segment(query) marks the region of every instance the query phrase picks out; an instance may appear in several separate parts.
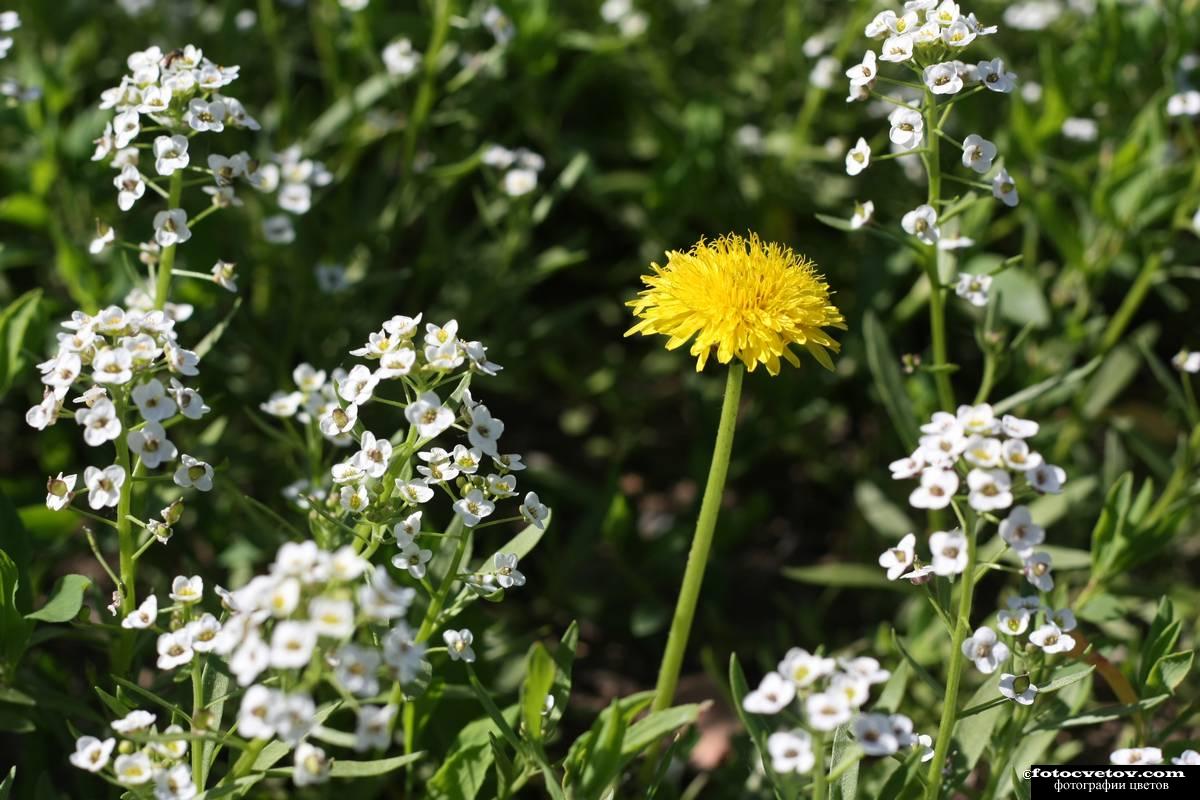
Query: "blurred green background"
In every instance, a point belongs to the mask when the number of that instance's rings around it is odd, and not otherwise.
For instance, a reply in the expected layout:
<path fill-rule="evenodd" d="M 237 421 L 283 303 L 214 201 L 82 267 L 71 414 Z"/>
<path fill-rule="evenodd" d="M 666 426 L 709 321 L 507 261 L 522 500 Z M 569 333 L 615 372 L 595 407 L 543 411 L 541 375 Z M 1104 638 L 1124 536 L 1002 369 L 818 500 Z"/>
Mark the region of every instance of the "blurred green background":
<path fill-rule="evenodd" d="M 243 303 L 203 367 L 200 386 L 213 409 L 199 445 L 244 492 L 290 515 L 280 490 L 299 475 L 248 415 L 304 361 L 331 369 L 393 313 L 458 319 L 467 338 L 481 338 L 505 371 L 476 388 L 506 425 L 506 449 L 528 454 L 523 485 L 555 508 L 553 529 L 526 565 L 530 585 L 505 604 L 472 611 L 494 621 L 484 660 L 502 689 L 514 690 L 527 643 L 581 621 L 582 642 L 568 724 L 583 726 L 613 696 L 652 685 L 709 460 L 723 376 L 650 339 L 622 339 L 639 276 L 664 252 L 722 232 L 752 230 L 809 254 L 823 269 L 850 324 L 834 374 L 815 366 L 748 378 L 729 485 L 685 671 L 688 697 L 721 697 L 731 651 L 757 676 L 791 646 L 854 647 L 895 663 L 887 626 L 919 629 L 929 609 L 884 581 L 874 559 L 896 537 L 924 526 L 885 467 L 905 452 L 879 397 L 863 335 L 865 314 L 879 319 L 890 362 L 927 351 L 926 285 L 910 252 L 888 240 L 825 226 L 816 214 L 848 220 L 856 200 L 873 200 L 879 224 L 892 232 L 925 192 L 892 160 L 853 180 L 843 173 L 844 152 L 861 134 L 884 153 L 886 123 L 877 107 L 845 103 L 844 71 L 867 47 L 861 27 L 886 4 L 837 0 L 665 0 L 638 4 L 646 30 L 629 37 L 587 0 L 502 1 L 513 38 L 502 44 L 482 21 L 488 3 L 375 1 L 355 15 L 330 0 L 299 2 L 148 2 L 139 14 L 107 0 L 10 3 L 23 20 L 0 76 L 42 89 L 42 97 L 0 109 L 0 304 L 39 289 L 37 307 L 5 317 L 5 335 L 24 334 L 0 363 L 0 487 L 30 533 L 39 592 L 65 572 L 97 573 L 73 518 L 43 509 L 44 475 L 79 468 L 90 458 L 69 424 L 34 435 L 22 415 L 41 396 L 34 369 L 69 311 L 120 303 L 132 282 L 120 256 L 87 254 L 96 218 L 148 236 L 154 202 L 120 215 L 107 163 L 88 160 L 107 115 L 96 108 L 100 92 L 119 81 L 130 51 L 195 43 L 213 60 L 242 67 L 231 92 L 263 123 L 263 132 L 223 134 L 221 147 L 265 157 L 294 144 L 333 172 L 288 246 L 268 244 L 259 231 L 275 200 L 245 190 L 246 206 L 209 219 L 180 254 L 184 267 L 205 272 L 218 257 L 238 262 Z M 980 273 L 1017 254 L 1024 260 L 997 279 L 1001 299 L 995 336 L 977 341 L 979 311 L 951 297 L 950 340 L 958 398 L 975 395 L 985 346 L 1001 355 L 994 400 L 1101 358 L 1085 379 L 1021 409 L 1044 424 L 1039 447 L 1072 476 L 1067 494 L 1050 506 L 1049 542 L 1085 550 L 1104 490 L 1124 470 L 1163 480 L 1186 422 L 1169 356 L 1200 341 L 1193 314 L 1200 245 L 1191 221 L 1200 204 L 1197 117 L 1167 115 L 1168 97 L 1200 85 L 1200 5 L 1195 0 L 1011 3 L 980 0 L 963 6 L 1002 30 L 972 50 L 1005 60 L 1021 79 L 1014 95 L 977 95 L 961 104 L 951 128 L 995 140 L 1022 193 L 1018 209 L 982 202 L 962 218 L 960 233 L 976 240 L 957 266 Z M 84 635 L 65 628 L 46 635 L 21 668 L 45 691 L 32 723 L 0 701 L 0 766 L 12 756 L 27 774 L 46 773 L 38 797 L 85 796 L 62 767 L 71 737 L 62 717 L 72 695 L 86 696 L 104 662 Z M 281 534 L 247 505 L 216 493 L 194 503 L 172 542 L 152 555 L 162 581 L 184 570 L 237 585 L 271 554 Z M 1137 629 L 1162 593 L 1196 609 L 1195 536 L 1184 536 L 1111 588 L 1121 613 L 1102 623 L 1113 638 Z M 547 162 L 535 193 L 510 199 L 480 155 L 489 144 L 533 149 Z M 202 282 L 180 282 L 175 296 L 197 306 L 182 335 L 194 342 L 232 310 L 234 297 Z M 381 48 L 404 37 L 426 56 L 433 36 L 445 38 L 431 70 L 397 81 L 382 75 Z M 703 731 L 729 768 L 700 776 L 711 790 L 739 791 L 749 752 L 714 722 Z M 919 370 L 902 378 L 917 413 L 933 410 L 933 380 Z M 315 277 L 318 265 L 346 266 L 350 286 L 328 294 Z M 1063 135 L 1068 118 L 1095 120 L 1093 140 Z M 445 730 L 478 714 L 462 702 Z M 995 591 L 983 584 L 981 607 L 994 605 Z M 932 723 L 914 706 L 919 730 Z"/>

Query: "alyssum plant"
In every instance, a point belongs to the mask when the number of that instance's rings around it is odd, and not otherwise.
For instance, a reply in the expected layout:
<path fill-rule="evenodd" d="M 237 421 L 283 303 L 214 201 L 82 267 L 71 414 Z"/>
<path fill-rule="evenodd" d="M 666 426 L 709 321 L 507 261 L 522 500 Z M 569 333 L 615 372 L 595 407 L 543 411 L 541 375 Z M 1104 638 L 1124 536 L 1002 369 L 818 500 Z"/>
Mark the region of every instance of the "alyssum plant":
<path fill-rule="evenodd" d="M 86 623 L 110 649 L 111 684 L 95 687 L 112 721 L 107 726 L 82 721 L 70 763 L 132 796 L 169 800 L 254 794 L 260 782 L 284 779 L 307 788 L 336 778 L 365 780 L 403 768 L 409 794 L 441 796 L 446 787 L 487 779 L 502 798 L 535 779 L 554 797 L 601 797 L 645 747 L 699 714 L 694 704 L 643 715 L 652 700 L 648 692 L 617 701 L 557 760 L 545 748 L 566 705 L 578 629 L 572 625 L 554 650 L 534 642 L 518 702 L 500 705 L 473 668 L 497 645 L 456 621 L 480 599 L 497 602 L 526 584 L 519 566 L 547 530 L 551 514 L 535 492 L 517 490 L 523 459 L 500 448 L 505 426 L 473 393 L 472 380 L 499 372 L 482 343 L 463 338 L 454 319 L 440 325 L 397 314 L 350 354 L 363 362 L 326 371 L 304 363 L 293 371 L 295 387 L 264 400 L 260 409 L 279 420 L 282 430 L 260 421 L 261 431 L 296 453 L 296 480 L 286 492 L 295 513 L 290 520 L 228 482 L 188 444 L 187 424 L 211 413 L 197 388 L 201 356 L 217 342 L 223 325 L 190 350 L 179 336 L 193 309 L 171 302 L 174 277 L 200 277 L 236 292 L 232 265 L 221 261 L 208 274 L 180 268 L 195 224 L 218 209 L 237 205 L 236 180 L 256 185 L 263 171 L 248 153 L 209 154 L 207 170 L 192 165 L 194 139 L 233 126 L 257 128 L 238 102 L 218 91 L 237 76 L 237 67 L 217 67 L 192 46 L 166 54 L 154 48 L 129 57 L 130 74 L 102 102 L 117 113 L 97 143 L 96 158 L 116 153 L 118 206 L 127 211 L 151 188 L 168 206 L 154 217 L 155 241 L 124 246 L 139 253 L 150 275 L 120 306 L 76 311 L 63 324 L 54 355 L 39 366 L 46 397 L 26 414 L 33 428 L 73 422 L 89 447 L 112 453 L 77 473 L 52 475 L 47 485 L 47 508 L 80 515 L 92 553 L 112 582 L 111 623 Z M 271 527 L 279 545 L 268 568 L 242 585 L 224 589 L 213 576 L 181 572 L 166 586 L 140 579 L 138 563 L 149 550 L 179 541 L 189 492 L 225 493 Z M 463 692 L 478 699 L 483 715 L 440 753 L 425 751 L 435 708 L 464 676 Z M 71 575 L 34 620 L 64 622 L 78 617 L 88 580 Z M 192 217 L 181 206 L 188 186 L 203 186 L 211 205 Z M 99 254 L 117 238 L 114 228 L 101 226 L 92 250 Z M 166 189 L 142 168 L 143 150 L 153 150 L 155 174 L 170 179 Z M 24 623 L 7 651 L 25 647 L 30 632 Z M 151 146 L 135 141 L 142 133 L 157 134 Z"/>

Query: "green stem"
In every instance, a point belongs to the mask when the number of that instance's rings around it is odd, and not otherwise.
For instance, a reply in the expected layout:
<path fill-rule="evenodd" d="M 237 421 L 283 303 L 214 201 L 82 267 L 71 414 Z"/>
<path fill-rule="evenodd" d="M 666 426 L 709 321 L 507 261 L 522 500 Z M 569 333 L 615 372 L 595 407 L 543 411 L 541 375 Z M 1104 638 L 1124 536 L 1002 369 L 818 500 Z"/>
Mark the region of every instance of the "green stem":
<path fill-rule="evenodd" d="M 193 707 L 191 729 L 193 735 L 200 736 L 203 732 L 200 726 L 203 721 L 201 717 L 204 711 L 202 667 L 200 653 L 193 655 L 191 675 L 193 695 Z M 191 759 L 193 783 L 199 790 L 203 790 L 205 781 L 204 770 L 204 748 L 198 740 L 191 743 Z"/>
<path fill-rule="evenodd" d="M 409 173 L 415 156 L 418 137 L 434 103 L 435 83 L 440 63 L 440 52 L 447 38 L 452 8 L 452 0 L 436 0 L 434 6 L 432 30 L 429 44 L 423 57 L 424 66 L 421 84 L 418 89 L 405 131 L 404 153 L 405 175 Z"/>
<path fill-rule="evenodd" d="M 652 709 L 657 711 L 668 708 L 673 700 L 713 538 L 731 453 L 744 372 L 744 366 L 735 363 L 729 367 L 722 410 L 708 478 L 693 539 L 666 646 L 660 666 Z"/>
<path fill-rule="evenodd" d="M 825 800 L 827 796 L 827 789 L 828 783 L 827 772 L 828 766 L 825 760 L 824 744 L 824 735 L 820 733 L 813 733 L 813 748 L 816 759 L 813 769 L 812 800 Z"/>
<path fill-rule="evenodd" d="M 177 246 L 173 244 L 163 249 L 158 267 L 156 280 L 155 299 L 155 307 L 159 309 L 164 307 L 168 299 Z M 168 210 L 179 208 L 180 206 L 184 175 L 183 170 L 176 170 L 171 176 L 167 206 Z"/>
<path fill-rule="evenodd" d="M 979 529 L 984 523 L 980 520 L 974 530 L 967 529 L 967 563 L 961 577 L 961 592 L 955 627 L 952 639 L 952 650 L 941 719 L 933 757 L 929 767 L 926 796 L 927 800 L 937 800 L 941 787 L 943 772 L 957 716 L 958 694 L 966 659 L 962 651 L 962 645 L 970 628 L 970 618 L 975 577 L 976 543 Z"/>
<path fill-rule="evenodd" d="M 130 519 L 133 487 L 130 453 L 122 436 L 115 441 L 116 462 L 123 470 L 126 477 L 120 489 L 116 518 L 119 549 L 119 564 L 122 598 L 121 608 L 124 616 L 136 610 L 136 559 L 135 554 L 137 543 Z M 125 413 L 124 401 L 118 399 L 118 410 L 124 430 Z"/>
<path fill-rule="evenodd" d="M 1121 304 L 1106 328 L 1101 342 L 1100 353 L 1106 353 L 1119 343 L 1122 335 L 1146 297 L 1162 264 L 1162 257 L 1156 254 L 1147 258 Z"/>
<path fill-rule="evenodd" d="M 939 249 L 935 246 L 928 248 L 929 254 L 925 266 L 930 285 L 929 312 L 934 366 L 940 368 L 933 374 L 942 411 L 953 411 L 955 407 L 954 396 L 949 374 L 945 368 L 947 364 L 947 352 L 944 298 L 939 271 Z M 936 209 L 941 204 L 941 184 L 940 143 L 936 136 L 938 125 L 936 97 L 926 88 L 924 102 L 927 151 L 924 156 L 928 179 L 928 205 Z"/>

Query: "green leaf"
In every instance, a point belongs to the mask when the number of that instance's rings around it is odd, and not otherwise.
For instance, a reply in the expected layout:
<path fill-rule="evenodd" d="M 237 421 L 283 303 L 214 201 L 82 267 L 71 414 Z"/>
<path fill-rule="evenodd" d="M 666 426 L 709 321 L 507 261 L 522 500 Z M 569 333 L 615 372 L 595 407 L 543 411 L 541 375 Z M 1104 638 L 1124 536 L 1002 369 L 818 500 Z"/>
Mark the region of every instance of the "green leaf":
<path fill-rule="evenodd" d="M 1023 406 L 1036 400 L 1046 393 L 1058 388 L 1066 388 L 1081 382 L 1099 367 L 1102 362 L 1102 357 L 1097 356 L 1082 366 L 1070 372 L 1052 377 L 1017 392 L 993 405 L 995 414 L 1009 413 Z"/>
<path fill-rule="evenodd" d="M 962 755 L 966 761 L 966 771 L 972 770 L 987 746 L 991 742 L 996 725 L 1009 709 L 1006 704 L 999 704 L 959 721 L 955 727 L 955 735 Z M 977 690 L 966 704 L 968 708 L 982 705 L 999 696 L 998 686 L 1001 675 L 997 672 L 991 675 Z"/>
<path fill-rule="evenodd" d="M 12 766 L 7 775 L 0 783 L 0 800 L 8 800 L 13 786 L 15 782 L 16 766 Z"/>
<path fill-rule="evenodd" d="M 850 758 L 854 759 L 852 763 L 841 776 L 837 788 L 841 800 L 854 800 L 857 794 L 859 771 L 862 761 L 862 755 L 860 749 L 849 736 L 849 725 L 841 725 L 836 729 L 831 750 L 830 762 L 835 769 Z"/>
<path fill-rule="evenodd" d="M 203 358 L 222 337 L 234 317 L 242 305 L 243 298 L 238 296 L 227 313 L 196 345 L 193 349 L 197 356 Z"/>
<path fill-rule="evenodd" d="M 893 503 L 879 487 L 867 481 L 861 481 L 855 485 L 854 496 L 859 511 L 867 522 L 884 537 L 898 540 L 908 533 L 917 530 L 910 517 L 897 504 Z"/>
<path fill-rule="evenodd" d="M 553 686 L 556 671 L 554 660 L 541 642 L 535 642 L 531 648 L 526 661 L 526 677 L 523 685 L 521 705 L 525 735 L 539 743 L 543 737 L 543 730 L 545 702 Z"/>
<path fill-rule="evenodd" d="M 897 359 L 892 350 L 887 333 L 873 312 L 868 311 L 863 317 L 863 330 L 868 366 L 887 412 L 905 447 L 910 450 L 916 447 L 919 435 L 911 402 L 905 390 Z"/>
<path fill-rule="evenodd" d="M 945 696 L 945 689 L 938 680 L 929 673 L 927 669 L 917 662 L 910 653 L 903 640 L 893 627 L 891 633 L 894 644 L 906 661 L 913 669 L 920 678 L 936 692 L 938 696 Z M 975 704 L 971 702 L 968 706 Z"/>
<path fill-rule="evenodd" d="M 1144 641 L 1139 662 L 1137 677 L 1139 684 L 1146 685 L 1154 666 L 1164 655 L 1173 650 L 1181 634 L 1182 621 L 1175 619 L 1173 604 L 1169 598 L 1163 597 L 1160 601 L 1153 621 Z"/>
<path fill-rule="evenodd" d="M 42 294 L 41 288 L 26 292 L 0 311 L 0 398 L 4 395 L 12 385 L 15 377 L 21 370 L 23 366 L 22 350 L 27 330 L 37 311 Z"/>
<path fill-rule="evenodd" d="M 487 773 L 499 744 L 493 747 L 492 742 L 499 729 L 490 716 L 484 716 L 465 725 L 456 735 L 447 750 L 448 755 L 425 786 L 432 800 L 473 800 L 484 785 Z M 511 706 L 502 711 L 507 724 L 515 724 L 519 716 L 519 707 Z"/>
<path fill-rule="evenodd" d="M 631 758 L 678 728 L 695 723 L 700 711 L 700 704 L 688 704 L 653 712 L 632 725 L 626 733 L 621 749 L 622 758 L 627 759 Z"/>
<path fill-rule="evenodd" d="M 593 741 L 593 745 L 581 771 L 581 788 L 583 796 L 589 798 L 600 798 L 615 780 L 619 772 L 624 738 L 628 725 L 626 715 L 621 712 L 619 700 L 614 700 L 603 717 L 597 722 L 600 726 Z"/>
<path fill-rule="evenodd" d="M 1095 669 L 1094 665 L 1077 662 L 1057 668 L 1052 674 L 1050 682 L 1039 688 L 1039 693 L 1044 694 L 1058 691 L 1090 676 Z"/>
<path fill-rule="evenodd" d="M 71 621 L 77 617 L 83 603 L 84 592 L 92 583 L 91 579 L 81 575 L 71 574 L 60 579 L 46 604 L 39 610 L 26 615 L 27 619 L 53 623 L 61 623 Z"/>
<path fill-rule="evenodd" d="M 1036 731 L 1092 725 L 1122 718 L 1141 711 L 1152 709 L 1169 699 L 1170 694 L 1163 694 L 1144 699 L 1132 704 L 1106 706 L 1087 712 L 1066 715 L 1052 714 L 1044 718 L 1036 720 L 1032 726 L 1026 729 L 1026 734 Z"/>
<path fill-rule="evenodd" d="M 1188 650 L 1169 654 L 1162 657 L 1152 667 L 1147 685 L 1151 689 L 1164 689 L 1173 693 L 1187 676 L 1191 669 L 1194 661 L 1195 652 Z"/>
<path fill-rule="evenodd" d="M 372 777 L 386 774 L 412 763 L 418 760 L 424 756 L 424 752 L 419 751 L 412 753 L 388 758 L 369 761 L 356 761 L 335 759 L 330 769 L 330 776 L 337 778 L 355 778 Z"/>
<path fill-rule="evenodd" d="M 320 149 L 333 134 L 345 132 L 352 117 L 363 112 L 384 98 L 391 89 L 399 84 L 399 79 L 385 73 L 378 73 L 362 82 L 350 93 L 340 98 L 326 109 L 308 128 L 308 136 L 304 148 L 305 152 L 313 152 Z"/>
<path fill-rule="evenodd" d="M 483 560 L 475 570 L 477 572 L 486 572 L 493 568 L 495 556 L 500 553 L 516 554 L 519 559 L 527 556 L 537 545 L 545 534 L 551 522 L 551 518 L 549 516 L 543 523 L 544 528 L 539 528 L 531 524 L 527 526 L 493 553 Z"/>
<path fill-rule="evenodd" d="M 548 716 L 548 721 L 553 724 L 560 719 L 567 705 L 572 683 L 572 671 L 577 649 L 579 637 L 579 627 L 577 621 L 573 621 L 567 629 L 553 655 L 556 668 L 554 682 L 551 693 L 554 699 L 554 707 Z"/>
<path fill-rule="evenodd" d="M 14 668 L 24 652 L 33 626 L 20 613 L 17 606 L 17 595 L 20 582 L 18 567 L 4 550 L 0 550 L 0 660 L 10 669 Z"/>
<path fill-rule="evenodd" d="M 788 578 L 807 584 L 846 588 L 860 588 L 883 589 L 891 591 L 903 591 L 907 585 L 902 586 L 887 580 L 885 573 L 877 567 L 854 563 L 831 563 L 802 567 L 789 567 L 781 570 L 781 574 Z"/>
<path fill-rule="evenodd" d="M 1109 490 L 1099 517 L 1093 529 L 1091 545 L 1093 579 L 1098 582 L 1104 578 L 1117 548 L 1114 543 L 1121 535 L 1127 518 L 1131 502 L 1133 477 L 1131 473 L 1125 472 Z"/>
<path fill-rule="evenodd" d="M 743 707 L 743 699 L 750 692 L 736 653 L 730 655 L 729 679 L 733 705 L 738 716 L 751 738 L 767 779 L 776 790 L 777 795 L 786 788 L 786 784 L 771 766 L 771 759 L 767 747 L 767 739 L 770 733 L 767 721 L 758 716 L 745 711 Z"/>

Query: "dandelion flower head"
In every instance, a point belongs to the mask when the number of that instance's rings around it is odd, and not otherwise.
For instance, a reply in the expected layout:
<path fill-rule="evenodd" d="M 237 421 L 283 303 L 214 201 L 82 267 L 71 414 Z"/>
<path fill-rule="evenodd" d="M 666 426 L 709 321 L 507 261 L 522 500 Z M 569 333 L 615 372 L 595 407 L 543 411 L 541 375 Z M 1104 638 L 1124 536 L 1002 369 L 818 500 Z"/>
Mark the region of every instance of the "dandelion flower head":
<path fill-rule="evenodd" d="M 823 328 L 845 329 L 844 317 L 831 302 L 829 286 L 812 261 L 781 244 L 764 242 L 752 232 L 747 239 L 732 233 L 710 241 L 701 240 L 687 252 L 669 251 L 666 266 L 652 264 L 653 274 L 641 278 L 647 287 L 628 303 L 639 320 L 625 335 L 668 335 L 667 349 L 675 349 L 692 340 L 689 353 L 697 358 L 697 371 L 702 370 L 715 349 L 716 361 L 726 365 L 736 357 L 752 372 L 761 363 L 771 375 L 779 374 L 781 357 L 796 367 L 801 362 L 792 345 L 803 347 L 823 366 L 833 369 L 829 351 L 837 352 L 840 346 Z"/>

